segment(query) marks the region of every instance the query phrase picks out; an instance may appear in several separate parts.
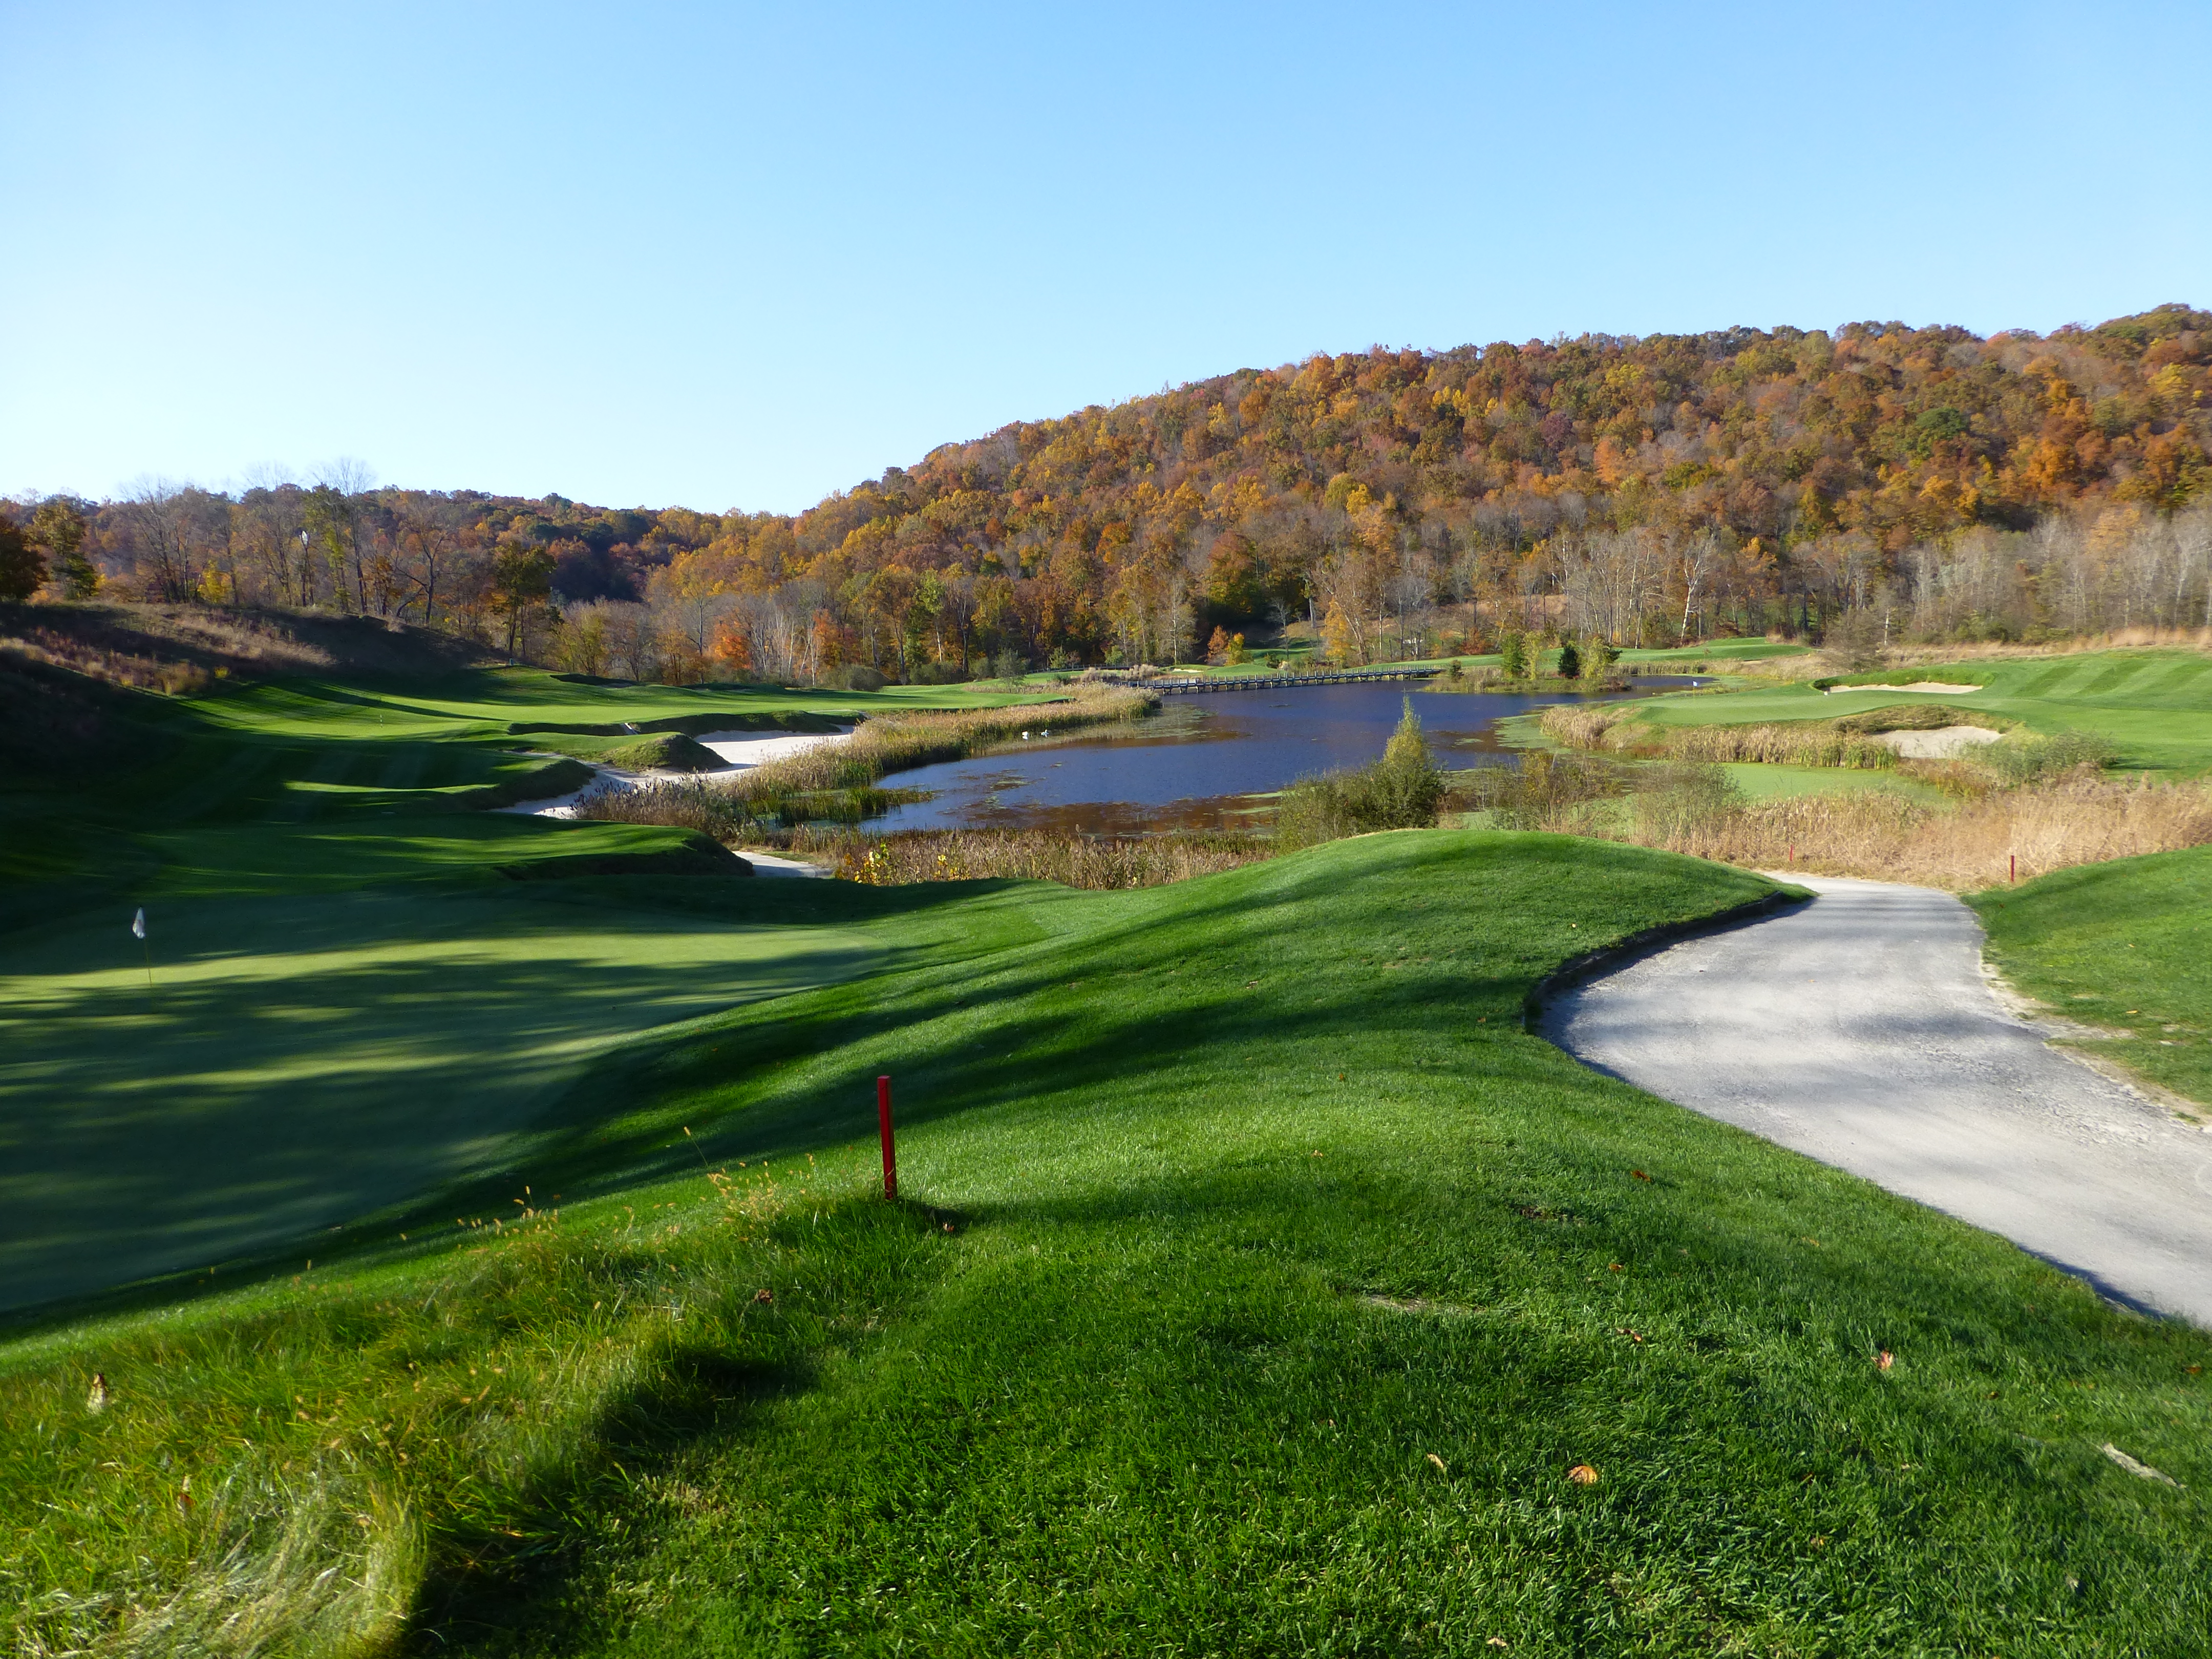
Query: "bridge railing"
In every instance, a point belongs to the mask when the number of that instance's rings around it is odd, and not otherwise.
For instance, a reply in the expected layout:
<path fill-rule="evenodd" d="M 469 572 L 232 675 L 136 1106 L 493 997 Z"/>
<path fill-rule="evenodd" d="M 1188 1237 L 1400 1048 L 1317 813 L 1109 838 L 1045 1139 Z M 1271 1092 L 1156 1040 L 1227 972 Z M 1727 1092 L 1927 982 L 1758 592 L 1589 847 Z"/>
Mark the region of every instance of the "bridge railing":
<path fill-rule="evenodd" d="M 1188 695 L 1260 689 L 1280 689 L 1333 684 L 1426 679 L 1440 674 L 1439 669 L 1407 669 L 1345 670 L 1327 672 L 1281 675 L 1256 674 L 1171 678 L 1165 676 L 1131 678 L 1124 683 L 1164 695 Z"/>

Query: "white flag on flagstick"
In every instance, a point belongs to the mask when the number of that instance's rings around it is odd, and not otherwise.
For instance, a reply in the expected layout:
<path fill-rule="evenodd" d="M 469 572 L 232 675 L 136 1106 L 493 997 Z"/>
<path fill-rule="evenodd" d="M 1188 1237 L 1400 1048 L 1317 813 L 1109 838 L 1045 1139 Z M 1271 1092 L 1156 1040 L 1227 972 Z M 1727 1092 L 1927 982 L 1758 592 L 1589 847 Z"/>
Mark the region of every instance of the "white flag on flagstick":
<path fill-rule="evenodd" d="M 137 910 L 131 927 L 131 931 L 134 936 L 143 940 L 147 938 L 147 930 L 144 909 L 141 907 Z"/>

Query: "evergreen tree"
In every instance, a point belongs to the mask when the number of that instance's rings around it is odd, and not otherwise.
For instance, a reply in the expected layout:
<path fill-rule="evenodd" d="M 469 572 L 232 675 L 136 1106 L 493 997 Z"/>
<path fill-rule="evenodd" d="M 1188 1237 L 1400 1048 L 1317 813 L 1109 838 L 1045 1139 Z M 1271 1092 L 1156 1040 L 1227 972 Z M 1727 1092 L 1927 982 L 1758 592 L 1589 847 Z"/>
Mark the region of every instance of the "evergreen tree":
<path fill-rule="evenodd" d="M 46 580 L 46 558 L 40 548 L 28 539 L 13 520 L 0 514 L 0 601 L 26 601 Z"/>
<path fill-rule="evenodd" d="M 40 505 L 32 520 L 30 537 L 46 549 L 51 578 L 62 586 L 69 598 L 81 600 L 91 598 L 100 584 L 100 573 L 82 549 L 88 530 L 87 520 L 75 504 L 58 496 Z"/>
<path fill-rule="evenodd" d="M 1583 670 L 1582 659 L 1574 641 L 1571 639 L 1565 641 L 1560 647 L 1556 670 L 1558 678 L 1570 679 L 1580 678 Z"/>

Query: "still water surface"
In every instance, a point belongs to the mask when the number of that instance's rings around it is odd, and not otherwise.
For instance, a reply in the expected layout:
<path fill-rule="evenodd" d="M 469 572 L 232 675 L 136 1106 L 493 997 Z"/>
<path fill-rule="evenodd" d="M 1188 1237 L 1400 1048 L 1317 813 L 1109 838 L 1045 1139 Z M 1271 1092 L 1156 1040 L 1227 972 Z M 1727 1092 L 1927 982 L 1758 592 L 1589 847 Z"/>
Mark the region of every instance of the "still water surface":
<path fill-rule="evenodd" d="M 1263 827 L 1272 805 L 1251 797 L 1277 791 L 1302 775 L 1365 763 L 1381 756 L 1409 694 L 1401 684 L 1347 684 L 1167 698 L 1162 714 L 1133 725 L 1046 738 L 1042 728 L 1015 751 L 938 764 L 892 775 L 886 786 L 933 791 L 933 799 L 897 807 L 867 827 L 884 830 L 964 827 L 1053 830 L 1084 833 Z M 1409 693 L 1437 757 L 1446 767 L 1511 763 L 1516 752 L 1498 742 L 1499 721 L 1554 702 L 1619 701 L 1705 682 L 1672 677 L 1640 680 L 1628 692 L 1587 694 Z"/>

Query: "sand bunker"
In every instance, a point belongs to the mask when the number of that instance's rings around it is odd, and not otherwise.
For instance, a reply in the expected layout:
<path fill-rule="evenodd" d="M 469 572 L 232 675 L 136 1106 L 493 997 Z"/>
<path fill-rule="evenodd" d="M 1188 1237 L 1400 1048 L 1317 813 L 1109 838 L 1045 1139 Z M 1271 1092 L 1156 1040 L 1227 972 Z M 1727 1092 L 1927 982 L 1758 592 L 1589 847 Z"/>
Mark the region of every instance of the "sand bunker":
<path fill-rule="evenodd" d="M 727 780 L 745 770 L 822 745 L 849 741 L 851 729 L 831 734 L 763 734 L 738 730 L 708 733 L 696 740 L 726 763 L 724 769 L 697 773 L 652 770 L 635 772 L 605 766 L 594 766 L 592 781 L 583 788 L 557 797 L 524 802 L 495 810 L 515 814 L 572 818 L 580 797 L 604 785 L 628 789 L 641 782 L 660 781 L 713 782 Z"/>
<path fill-rule="evenodd" d="M 1929 730 L 1900 730 L 1875 734 L 1871 739 L 1906 758 L 1954 759 L 1972 747 L 1998 741 L 2002 733 L 1978 726 L 1960 725 Z"/>
<path fill-rule="evenodd" d="M 774 734 L 736 731 L 707 733 L 697 740 L 732 768 L 750 768 L 788 757 L 820 745 L 842 743 L 849 739 L 850 730 L 835 734 Z"/>
<path fill-rule="evenodd" d="M 1878 684 L 1832 686 L 1824 690 L 1823 696 L 1838 696 L 1865 692 L 1899 692 L 1961 695 L 1980 691 L 1988 689 L 1981 685 L 1925 681 L 1901 685 Z"/>
<path fill-rule="evenodd" d="M 748 849 L 740 854 L 753 868 L 756 877 L 828 878 L 832 872 L 818 866 L 783 856 Z"/>

